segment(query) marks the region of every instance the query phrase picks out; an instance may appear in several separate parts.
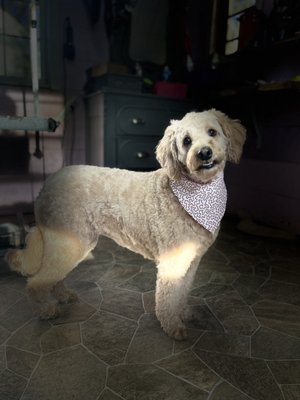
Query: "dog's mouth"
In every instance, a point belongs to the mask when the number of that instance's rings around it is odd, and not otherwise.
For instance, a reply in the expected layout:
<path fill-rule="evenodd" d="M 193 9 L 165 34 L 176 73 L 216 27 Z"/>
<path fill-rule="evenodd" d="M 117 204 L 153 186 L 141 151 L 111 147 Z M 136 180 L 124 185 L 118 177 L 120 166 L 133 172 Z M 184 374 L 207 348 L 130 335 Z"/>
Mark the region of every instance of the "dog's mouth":
<path fill-rule="evenodd" d="M 204 170 L 202 169 L 207 170 L 212 169 L 213 167 L 217 165 L 217 161 L 215 160 L 204 161 L 199 167 L 198 170 Z"/>

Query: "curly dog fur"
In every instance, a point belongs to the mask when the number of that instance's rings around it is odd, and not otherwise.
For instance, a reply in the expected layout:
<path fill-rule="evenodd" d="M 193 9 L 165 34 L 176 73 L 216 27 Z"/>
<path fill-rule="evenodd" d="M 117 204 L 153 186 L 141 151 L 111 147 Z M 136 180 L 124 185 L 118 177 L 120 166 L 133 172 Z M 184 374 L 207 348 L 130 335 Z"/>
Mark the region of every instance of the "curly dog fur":
<path fill-rule="evenodd" d="M 114 239 L 118 244 L 157 262 L 156 303 L 156 314 L 164 331 L 173 338 L 181 339 L 186 336 L 184 321 L 187 314 L 187 297 L 197 268 L 201 258 L 216 239 L 218 231 L 212 234 L 193 219 L 183 208 L 170 188 L 170 179 L 175 180 L 184 176 L 195 182 L 207 183 L 222 173 L 227 161 L 239 163 L 245 138 L 245 130 L 238 120 L 232 120 L 220 111 L 213 110 L 188 113 L 183 119 L 172 121 L 158 145 L 156 153 L 162 168 L 152 172 L 139 172 L 90 166 L 67 166 L 48 178 L 35 203 L 36 226 L 28 233 L 25 250 L 12 250 L 7 253 L 6 259 L 11 268 L 28 277 L 27 288 L 30 296 L 39 306 L 42 318 L 52 318 L 58 315 L 59 309 L 58 303 L 73 301 L 77 297 L 64 287 L 63 280 L 87 255 L 96 245 L 99 234 Z M 211 151 L 209 165 L 199 157 L 199 152 L 208 146 Z"/>

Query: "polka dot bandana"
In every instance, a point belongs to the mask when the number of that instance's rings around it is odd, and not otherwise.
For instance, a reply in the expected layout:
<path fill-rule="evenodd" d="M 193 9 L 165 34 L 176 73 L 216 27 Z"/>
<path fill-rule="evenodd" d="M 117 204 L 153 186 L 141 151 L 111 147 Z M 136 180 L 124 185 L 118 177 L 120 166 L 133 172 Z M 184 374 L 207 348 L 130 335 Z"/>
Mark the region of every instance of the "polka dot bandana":
<path fill-rule="evenodd" d="M 177 181 L 171 180 L 170 184 L 173 192 L 183 207 L 188 213 L 189 215 L 206 229 L 213 233 L 217 230 L 224 215 L 226 209 L 227 197 L 227 192 L 223 174 L 209 183 L 202 184 L 191 181 L 184 177 Z"/>

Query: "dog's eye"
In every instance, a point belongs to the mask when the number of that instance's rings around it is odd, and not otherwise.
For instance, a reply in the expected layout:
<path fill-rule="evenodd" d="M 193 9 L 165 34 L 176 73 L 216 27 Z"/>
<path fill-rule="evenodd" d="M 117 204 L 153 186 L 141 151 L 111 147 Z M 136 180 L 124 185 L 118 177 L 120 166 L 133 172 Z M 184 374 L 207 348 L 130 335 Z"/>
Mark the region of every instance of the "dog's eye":
<path fill-rule="evenodd" d="M 190 145 L 192 142 L 191 138 L 188 136 L 186 136 L 183 141 L 183 144 L 186 146 Z"/>
<path fill-rule="evenodd" d="M 214 137 L 217 135 L 217 131 L 216 130 L 211 128 L 211 129 L 208 130 L 208 134 L 209 136 Z"/>

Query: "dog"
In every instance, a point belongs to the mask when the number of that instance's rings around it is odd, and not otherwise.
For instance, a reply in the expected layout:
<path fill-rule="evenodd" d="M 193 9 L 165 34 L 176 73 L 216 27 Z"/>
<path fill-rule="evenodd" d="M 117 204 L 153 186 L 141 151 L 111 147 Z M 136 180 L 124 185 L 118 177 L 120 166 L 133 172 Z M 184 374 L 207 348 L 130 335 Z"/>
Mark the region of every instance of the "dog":
<path fill-rule="evenodd" d="M 156 157 L 162 168 L 154 171 L 141 172 L 94 166 L 82 165 L 64 167 L 47 179 L 35 202 L 35 214 L 36 226 L 27 234 L 25 249 L 10 250 L 5 257 L 11 269 L 27 276 L 27 288 L 29 296 L 38 305 L 41 318 L 49 319 L 59 315 L 59 304 L 76 300 L 76 296 L 64 286 L 63 280 L 96 246 L 100 234 L 112 239 L 120 245 L 140 254 L 146 258 L 155 261 L 157 266 L 157 276 L 155 296 L 155 312 L 163 330 L 171 337 L 179 340 L 185 338 L 187 334 L 184 322 L 188 315 L 187 299 L 197 268 L 202 257 L 213 243 L 218 235 L 220 223 L 226 208 L 226 189 L 223 178 L 223 171 L 227 161 L 239 163 L 247 132 L 239 120 L 233 120 L 220 111 L 212 109 L 207 111 L 187 113 L 181 120 L 171 121 L 156 149 Z"/>

